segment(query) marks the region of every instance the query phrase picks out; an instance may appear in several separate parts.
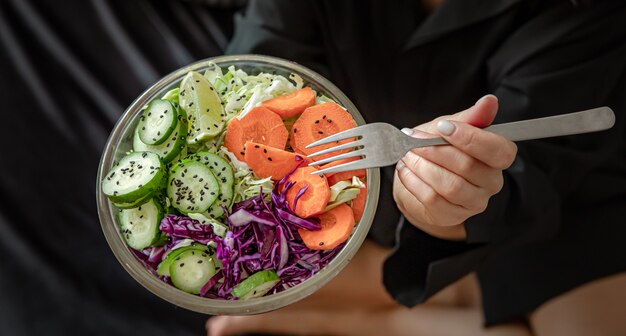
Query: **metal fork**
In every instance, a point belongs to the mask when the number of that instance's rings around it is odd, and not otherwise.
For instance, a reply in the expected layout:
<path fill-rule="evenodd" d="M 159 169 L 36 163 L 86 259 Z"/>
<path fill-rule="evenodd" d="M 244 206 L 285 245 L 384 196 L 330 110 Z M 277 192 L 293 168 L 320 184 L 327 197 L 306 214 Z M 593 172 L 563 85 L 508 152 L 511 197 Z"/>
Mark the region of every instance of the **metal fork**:
<path fill-rule="evenodd" d="M 310 154 L 309 158 L 345 149 L 355 149 L 351 151 L 311 163 L 309 166 L 316 166 L 343 159 L 354 157 L 361 157 L 361 159 L 338 165 L 313 172 L 310 174 L 331 173 L 367 168 L 382 167 L 395 164 L 411 149 L 422 147 L 449 144 L 441 137 L 424 139 L 414 138 L 407 135 L 392 125 L 385 123 L 372 123 L 344 131 L 319 140 L 305 147 L 308 148 L 352 138 L 357 138 L 357 140 L 339 145 Z M 609 129 L 614 125 L 615 115 L 609 107 L 601 107 L 573 113 L 494 125 L 483 130 L 498 134 L 512 141 L 519 141 L 585 133 Z"/>

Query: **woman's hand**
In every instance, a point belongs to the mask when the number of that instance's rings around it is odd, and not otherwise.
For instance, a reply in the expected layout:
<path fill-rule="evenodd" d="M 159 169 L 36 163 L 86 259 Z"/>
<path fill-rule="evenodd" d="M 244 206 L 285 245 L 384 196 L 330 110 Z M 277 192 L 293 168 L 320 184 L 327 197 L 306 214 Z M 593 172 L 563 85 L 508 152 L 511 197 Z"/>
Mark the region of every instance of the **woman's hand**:
<path fill-rule="evenodd" d="M 472 107 L 455 115 L 441 117 L 431 122 L 403 131 L 411 136 L 423 138 L 441 136 L 447 140 L 451 145 L 427 147 L 415 149 L 406 154 L 397 165 L 393 188 L 394 198 L 400 210 L 409 222 L 429 234 L 443 239 L 460 240 L 465 239 L 464 221 L 468 218 L 484 211 L 490 197 L 499 192 L 503 185 L 502 171 L 511 165 L 517 153 L 516 145 L 503 137 L 480 129 L 491 124 L 497 112 L 498 102 L 495 96 L 489 95 L 482 98 Z"/>

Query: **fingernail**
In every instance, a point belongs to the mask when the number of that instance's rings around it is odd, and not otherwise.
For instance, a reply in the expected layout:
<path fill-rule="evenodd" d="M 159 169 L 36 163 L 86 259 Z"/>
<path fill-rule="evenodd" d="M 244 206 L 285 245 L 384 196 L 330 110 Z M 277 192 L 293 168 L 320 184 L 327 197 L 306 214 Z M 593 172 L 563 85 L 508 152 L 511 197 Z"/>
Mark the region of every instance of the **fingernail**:
<path fill-rule="evenodd" d="M 398 170 L 398 171 L 405 167 L 405 165 L 401 159 L 400 161 L 398 161 L 396 166 L 396 170 Z"/>
<path fill-rule="evenodd" d="M 443 135 L 450 136 L 455 130 L 455 125 L 449 121 L 445 120 L 440 120 L 437 124 L 437 130 Z"/>
<path fill-rule="evenodd" d="M 498 100 L 497 96 L 496 96 L 492 94 L 488 94 L 484 96 L 479 99 L 475 104 L 476 105 L 477 105 L 482 102 L 482 101 L 488 97 L 493 97 L 497 102 Z"/>
<path fill-rule="evenodd" d="M 410 136 L 412 136 L 414 132 L 414 130 L 410 128 L 402 128 L 401 131 L 406 134 Z"/>

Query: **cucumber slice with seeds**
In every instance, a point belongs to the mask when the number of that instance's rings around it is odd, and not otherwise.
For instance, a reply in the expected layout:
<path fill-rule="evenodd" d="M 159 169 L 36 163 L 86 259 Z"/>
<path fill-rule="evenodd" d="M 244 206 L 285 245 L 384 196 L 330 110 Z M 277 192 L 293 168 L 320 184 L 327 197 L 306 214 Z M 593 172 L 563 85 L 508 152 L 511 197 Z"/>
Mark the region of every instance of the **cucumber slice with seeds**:
<path fill-rule="evenodd" d="M 161 145 L 149 145 L 144 143 L 139 136 L 139 126 L 136 130 L 133 139 L 133 151 L 146 151 L 155 153 L 159 155 L 164 163 L 168 163 L 174 160 L 186 146 L 186 140 L 187 124 L 185 116 L 181 109 L 179 111 L 183 113 L 177 113 L 177 122 L 175 130 L 170 135 Z"/>
<path fill-rule="evenodd" d="M 157 154 L 149 152 L 133 152 L 122 158 L 119 162 L 105 177 L 102 182 L 102 192 L 114 203 L 122 204 L 127 203 L 132 203 L 155 193 L 162 185 L 165 174 L 164 166 Z"/>
<path fill-rule="evenodd" d="M 119 217 L 119 224 L 121 233 L 128 246 L 136 250 L 141 250 L 154 244 L 160 241 L 161 237 L 159 227 L 160 223 L 164 216 L 164 212 L 162 206 L 156 200 L 152 199 L 146 203 L 136 208 L 120 210 Z"/>
<path fill-rule="evenodd" d="M 216 272 L 215 265 L 211 257 L 194 249 L 190 249 L 183 252 L 171 263 L 169 272 L 172 283 L 175 287 L 191 294 L 199 294 L 201 289 L 211 278 Z"/>
<path fill-rule="evenodd" d="M 177 110 L 169 100 L 156 99 L 151 101 L 143 113 L 137 127 L 140 140 L 147 145 L 158 145 L 164 143 L 172 133 L 176 127 L 178 122 L 177 117 Z"/>
<path fill-rule="evenodd" d="M 212 256 L 209 249 L 206 245 L 204 245 L 197 243 L 192 243 L 191 245 L 183 247 L 178 248 L 170 252 L 165 258 L 157 267 L 157 274 L 163 276 L 170 276 L 170 272 L 169 272 L 171 264 L 176 260 L 180 259 L 179 255 L 188 250 L 194 250 L 200 252 L 201 256 L 208 257 Z"/>
<path fill-rule="evenodd" d="M 225 160 L 216 154 L 208 152 L 197 152 L 189 157 L 204 164 L 210 168 L 216 178 L 220 188 L 220 193 L 217 200 L 210 208 L 207 215 L 212 218 L 220 218 L 223 214 L 223 207 L 229 208 L 232 202 L 234 193 L 233 191 L 234 177 L 232 166 Z"/>
<path fill-rule="evenodd" d="M 222 117 L 224 110 L 221 100 L 214 88 L 207 79 L 199 73 L 191 71 L 181 80 L 179 98 L 180 106 L 186 111 L 189 121 L 187 137 L 188 144 L 197 144 L 212 138 L 221 133 L 224 126 L 224 122 Z"/>
<path fill-rule="evenodd" d="M 268 293 L 280 280 L 279 276 L 273 270 L 264 270 L 253 274 L 234 287 L 232 291 L 232 295 L 239 298 L 240 300 L 244 300 L 254 298 L 261 297 Z"/>
<path fill-rule="evenodd" d="M 172 166 L 167 185 L 167 194 L 171 201 L 172 206 L 184 213 L 201 213 L 207 210 L 215 201 L 219 194 L 219 186 L 217 181 L 210 169 L 205 165 L 197 161 L 190 159 L 186 159 Z"/>

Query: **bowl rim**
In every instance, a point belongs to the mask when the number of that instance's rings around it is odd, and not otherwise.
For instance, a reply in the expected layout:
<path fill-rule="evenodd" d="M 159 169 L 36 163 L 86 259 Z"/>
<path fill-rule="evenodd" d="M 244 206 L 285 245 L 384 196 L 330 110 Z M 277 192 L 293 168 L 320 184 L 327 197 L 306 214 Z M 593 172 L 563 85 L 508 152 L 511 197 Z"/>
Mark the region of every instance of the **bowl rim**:
<path fill-rule="evenodd" d="M 179 80 L 190 71 L 196 71 L 206 68 L 212 63 L 264 63 L 270 66 L 275 66 L 311 79 L 310 84 L 321 87 L 350 112 L 359 125 L 366 123 L 355 106 L 343 92 L 328 80 L 314 71 L 300 64 L 280 58 L 262 55 L 245 54 L 220 56 L 203 59 L 173 71 L 142 92 L 126 109 L 115 125 L 107 140 L 99 163 L 96 184 L 98 214 L 103 233 L 112 252 L 128 274 L 152 293 L 165 300 L 178 306 L 197 312 L 218 315 L 244 315 L 261 313 L 277 309 L 300 300 L 312 294 L 326 284 L 340 272 L 354 256 L 364 241 L 372 224 L 379 196 L 380 182 L 380 169 L 367 169 L 368 195 L 362 217 L 346 244 L 330 263 L 310 278 L 300 284 L 276 294 L 248 300 L 227 300 L 206 298 L 186 293 L 160 280 L 148 270 L 133 254 L 122 239 L 115 221 L 117 210 L 102 192 L 100 186 L 104 171 L 111 168 L 117 148 L 131 122 L 145 104 L 163 90 Z"/>

